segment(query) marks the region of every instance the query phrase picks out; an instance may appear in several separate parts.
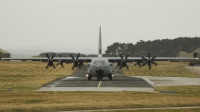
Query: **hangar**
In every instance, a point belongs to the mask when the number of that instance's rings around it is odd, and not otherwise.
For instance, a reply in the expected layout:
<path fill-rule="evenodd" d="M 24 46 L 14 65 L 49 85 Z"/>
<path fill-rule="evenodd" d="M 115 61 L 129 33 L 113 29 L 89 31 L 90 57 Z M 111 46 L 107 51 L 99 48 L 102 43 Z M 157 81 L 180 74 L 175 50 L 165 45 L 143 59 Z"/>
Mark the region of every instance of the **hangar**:
<path fill-rule="evenodd" d="M 196 57 L 200 59 L 200 54 L 199 56 L 200 52 L 200 48 L 197 48 L 196 50 L 190 53 L 182 52 L 184 51 L 179 51 L 179 57 Z"/>
<path fill-rule="evenodd" d="M 10 53 L 0 48 L 0 60 L 2 60 L 2 58 L 10 58 Z"/>

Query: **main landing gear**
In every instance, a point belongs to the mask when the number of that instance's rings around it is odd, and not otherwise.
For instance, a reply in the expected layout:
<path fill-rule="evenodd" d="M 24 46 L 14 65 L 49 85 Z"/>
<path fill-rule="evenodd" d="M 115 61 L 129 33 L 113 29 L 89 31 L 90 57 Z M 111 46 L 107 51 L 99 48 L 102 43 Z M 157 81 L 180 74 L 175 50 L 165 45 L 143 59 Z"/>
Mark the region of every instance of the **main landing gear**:
<path fill-rule="evenodd" d="M 92 80 L 91 79 L 93 76 L 90 74 L 88 74 L 88 80 Z"/>
<path fill-rule="evenodd" d="M 112 74 L 111 74 L 107 76 L 109 79 L 110 80 L 112 80 Z"/>

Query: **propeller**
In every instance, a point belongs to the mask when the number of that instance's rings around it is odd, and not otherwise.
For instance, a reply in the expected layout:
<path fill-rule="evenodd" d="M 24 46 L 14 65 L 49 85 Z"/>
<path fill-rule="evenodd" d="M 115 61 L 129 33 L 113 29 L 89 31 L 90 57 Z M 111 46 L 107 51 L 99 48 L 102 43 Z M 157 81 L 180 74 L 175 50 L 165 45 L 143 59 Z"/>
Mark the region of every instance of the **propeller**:
<path fill-rule="evenodd" d="M 78 59 L 80 55 L 80 53 L 78 53 L 76 59 L 74 58 L 72 54 L 70 54 L 70 55 L 73 60 L 74 64 L 72 68 L 72 70 L 76 67 L 78 66 L 81 70 L 81 68 L 80 64 L 77 63 L 79 63 Z"/>
<path fill-rule="evenodd" d="M 63 62 L 64 61 L 60 60 L 59 61 L 56 65 L 56 66 L 61 65 L 63 69 L 64 67 Z M 59 54 L 59 57 L 61 57 L 61 54 Z"/>
<path fill-rule="evenodd" d="M 127 64 L 126 64 L 128 56 L 131 54 L 128 53 L 125 58 L 125 60 L 123 57 L 121 53 L 119 55 L 121 58 L 122 59 L 121 62 L 119 69 L 123 68 L 121 67 L 126 67 L 128 71 L 129 68 Z"/>
<path fill-rule="evenodd" d="M 138 65 L 141 69 L 141 65 L 142 61 L 136 61 L 136 63 L 132 66 L 134 66 Z M 136 56 L 139 57 L 139 55 Z"/>
<path fill-rule="evenodd" d="M 46 52 L 46 56 L 48 59 L 48 63 L 46 67 L 47 70 L 50 65 L 50 67 L 53 66 L 54 70 L 56 68 L 53 62 L 53 59 L 55 55 L 55 52 L 51 57 L 51 59 L 47 53 Z"/>
<path fill-rule="evenodd" d="M 152 63 L 157 66 L 158 64 L 153 61 L 157 56 L 155 56 L 150 59 L 150 52 L 148 52 L 148 58 L 147 58 L 143 56 L 141 58 L 146 61 L 146 62 L 141 65 L 144 66 L 147 64 L 148 64 L 149 68 L 150 71 L 151 69 L 151 63 Z"/>
<path fill-rule="evenodd" d="M 121 62 L 117 62 L 116 68 L 121 65 Z"/>

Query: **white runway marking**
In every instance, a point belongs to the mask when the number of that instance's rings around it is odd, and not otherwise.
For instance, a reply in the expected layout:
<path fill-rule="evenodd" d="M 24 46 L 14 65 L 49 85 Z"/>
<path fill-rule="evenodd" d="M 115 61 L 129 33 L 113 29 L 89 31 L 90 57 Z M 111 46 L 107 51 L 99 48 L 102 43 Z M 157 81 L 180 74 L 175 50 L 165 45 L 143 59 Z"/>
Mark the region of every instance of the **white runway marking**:
<path fill-rule="evenodd" d="M 144 78 L 141 79 L 143 79 L 148 83 L 154 87 L 154 83 L 148 79 Z"/>
<path fill-rule="evenodd" d="M 154 87 L 155 84 L 153 82 L 146 78 L 138 76 L 131 76 L 129 77 L 134 77 L 141 78 L 151 85 L 152 86 Z"/>
<path fill-rule="evenodd" d="M 80 77 L 79 77 L 70 76 L 65 78 L 69 79 L 76 78 L 80 78 Z"/>
<path fill-rule="evenodd" d="M 100 81 L 97 88 L 96 87 L 97 92 L 101 84 L 101 81 Z"/>
<path fill-rule="evenodd" d="M 134 76 L 140 78 L 142 78 L 143 79 L 151 85 L 154 86 L 174 86 L 189 85 L 200 85 L 200 78 L 195 78 L 179 77 L 164 77 L 148 76 Z"/>

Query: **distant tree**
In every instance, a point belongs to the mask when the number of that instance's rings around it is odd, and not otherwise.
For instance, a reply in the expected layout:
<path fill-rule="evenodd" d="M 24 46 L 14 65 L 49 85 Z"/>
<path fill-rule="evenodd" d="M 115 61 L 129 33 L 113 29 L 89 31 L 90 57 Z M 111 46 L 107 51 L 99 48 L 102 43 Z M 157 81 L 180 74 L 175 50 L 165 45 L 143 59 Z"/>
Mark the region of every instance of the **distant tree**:
<path fill-rule="evenodd" d="M 200 37 L 193 37 L 195 38 L 187 37 L 179 37 L 175 39 L 165 39 L 159 40 L 159 39 L 151 41 L 149 40 L 145 42 L 146 41 L 141 40 L 134 45 L 135 44 L 129 43 L 116 43 L 118 42 L 113 43 L 113 45 L 108 46 L 106 52 L 105 52 L 106 54 L 104 55 L 115 56 L 120 52 L 124 55 L 125 55 L 130 52 L 131 56 L 134 56 L 138 55 L 142 56 L 142 55 L 146 56 L 148 51 L 151 51 L 152 56 L 156 55 L 161 56 L 167 57 L 174 56 L 178 56 L 176 55 L 180 52 L 179 51 L 193 52 L 196 49 L 200 47 Z"/>

